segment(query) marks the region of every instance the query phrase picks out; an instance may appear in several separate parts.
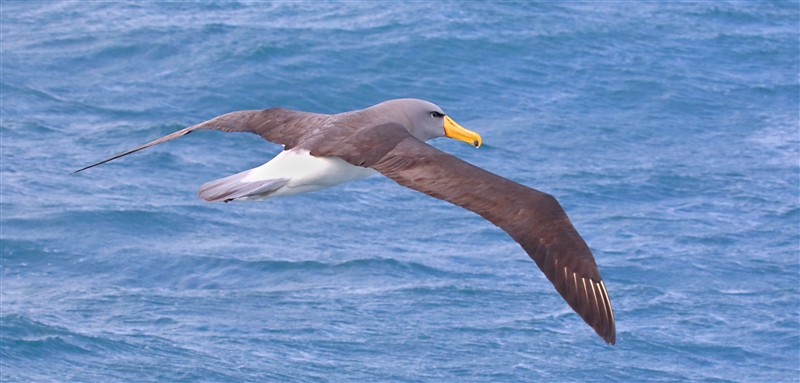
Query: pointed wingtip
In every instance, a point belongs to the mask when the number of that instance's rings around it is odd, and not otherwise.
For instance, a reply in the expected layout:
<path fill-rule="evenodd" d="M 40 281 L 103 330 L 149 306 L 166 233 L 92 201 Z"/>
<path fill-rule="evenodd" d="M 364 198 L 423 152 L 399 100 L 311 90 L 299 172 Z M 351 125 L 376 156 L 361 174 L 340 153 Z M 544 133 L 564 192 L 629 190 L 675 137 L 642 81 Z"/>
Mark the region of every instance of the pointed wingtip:
<path fill-rule="evenodd" d="M 563 278 L 558 278 L 554 284 L 557 290 L 571 307 L 595 332 L 599 336 L 608 344 L 615 345 L 616 341 L 616 326 L 614 314 L 605 284 L 602 280 L 596 282 L 590 278 L 583 277 L 576 271 L 570 272 L 565 265 L 563 269 Z M 554 277 L 561 277 L 562 273 L 553 273 Z"/>
<path fill-rule="evenodd" d="M 73 175 L 77 173 L 81 172 L 85 170 L 98 165 L 99 164 L 93 164 L 88 166 L 87 166 L 77 170 L 69 173 L 69 175 Z"/>
<path fill-rule="evenodd" d="M 595 303 L 603 309 L 604 319 L 598 324 L 602 327 L 595 328 L 598 330 L 598 334 L 604 339 L 607 344 L 615 345 L 616 341 L 616 324 L 613 310 L 604 281 L 599 282 L 591 286 L 598 286 L 600 298 L 599 300 L 595 296 Z M 601 330 L 603 334 L 600 333 Z"/>
<path fill-rule="evenodd" d="M 612 346 L 616 344 L 616 333 L 615 328 L 612 327 L 609 333 L 601 336 L 607 344 L 612 345 Z"/>
<path fill-rule="evenodd" d="M 116 159 L 136 152 L 157 144 L 162 143 L 187 134 L 198 128 L 200 124 L 185 128 L 168 135 L 152 141 L 148 143 L 135 148 L 116 155 L 102 161 L 98 162 L 77 170 L 69 174 L 74 174 L 88 169 L 111 161 Z"/>
<path fill-rule="evenodd" d="M 70 173 L 70 175 L 75 174 L 94 167 L 100 165 L 118 158 L 131 153 L 134 151 L 129 151 L 112 157 L 107 159 L 87 166 Z M 138 150 L 140 149 L 135 149 Z"/>

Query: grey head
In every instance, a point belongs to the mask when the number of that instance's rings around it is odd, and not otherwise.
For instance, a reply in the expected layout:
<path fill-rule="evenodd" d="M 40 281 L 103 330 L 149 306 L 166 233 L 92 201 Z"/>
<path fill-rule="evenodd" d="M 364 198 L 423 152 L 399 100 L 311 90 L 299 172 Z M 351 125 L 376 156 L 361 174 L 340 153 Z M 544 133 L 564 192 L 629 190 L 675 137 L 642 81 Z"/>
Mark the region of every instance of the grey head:
<path fill-rule="evenodd" d="M 466 142 L 477 147 L 482 143 L 481 137 L 476 133 L 463 128 L 446 115 L 440 107 L 430 102 L 418 99 L 405 98 L 386 101 L 367 108 L 361 111 L 373 115 L 377 115 L 382 122 L 392 122 L 401 124 L 417 139 L 424 141 L 440 137 L 448 137 Z"/>

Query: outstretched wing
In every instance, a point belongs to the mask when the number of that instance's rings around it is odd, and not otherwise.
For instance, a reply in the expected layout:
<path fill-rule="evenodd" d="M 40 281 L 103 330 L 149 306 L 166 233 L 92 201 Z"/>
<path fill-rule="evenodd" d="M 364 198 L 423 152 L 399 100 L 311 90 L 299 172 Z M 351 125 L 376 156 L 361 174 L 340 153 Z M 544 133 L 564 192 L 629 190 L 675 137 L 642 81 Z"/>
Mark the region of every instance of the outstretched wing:
<path fill-rule="evenodd" d="M 407 135 L 404 139 L 395 142 L 382 158 L 371 167 L 400 184 L 475 212 L 507 232 L 528 253 L 566 301 L 607 343 L 614 344 L 616 336 L 614 317 L 607 291 L 590 250 L 569 220 L 566 214 L 554 197 L 483 170 Z"/>
<path fill-rule="evenodd" d="M 266 140 L 284 145 L 288 150 L 299 144 L 303 138 L 310 134 L 330 120 L 330 115 L 296 111 L 278 108 L 262 110 L 237 111 L 225 114 L 204 122 L 183 129 L 138 147 L 85 167 L 72 173 L 79 172 L 161 143 L 183 136 L 197 130 L 218 130 L 228 132 L 247 132 L 257 134 Z"/>

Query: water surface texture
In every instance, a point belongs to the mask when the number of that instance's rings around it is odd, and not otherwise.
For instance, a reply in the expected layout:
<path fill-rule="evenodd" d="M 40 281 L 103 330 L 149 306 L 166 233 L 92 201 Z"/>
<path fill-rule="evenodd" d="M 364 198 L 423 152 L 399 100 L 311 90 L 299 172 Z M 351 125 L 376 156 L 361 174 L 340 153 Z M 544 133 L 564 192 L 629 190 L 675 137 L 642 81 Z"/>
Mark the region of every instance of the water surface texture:
<path fill-rule="evenodd" d="M 264 3 L 254 2 L 3 2 L 1 12 L 1 246 L 0 381 L 797 381 L 800 374 L 800 182 L 798 129 L 800 5 L 796 2 L 631 3 L 425 2 Z M 187 126 L 229 111 L 278 107 L 337 114 L 401 96 L 433 100 L 462 125 L 483 135 L 482 148 L 439 138 L 431 144 L 476 165 L 556 196 L 594 252 L 615 309 L 618 345 L 608 347 L 562 300 L 532 261 L 508 235 L 472 213 L 404 188 L 380 176 L 305 195 L 256 203 L 211 204 L 195 198 L 200 184 L 265 163 L 281 149 L 252 135 L 202 131 L 73 176 L 71 171 Z"/>

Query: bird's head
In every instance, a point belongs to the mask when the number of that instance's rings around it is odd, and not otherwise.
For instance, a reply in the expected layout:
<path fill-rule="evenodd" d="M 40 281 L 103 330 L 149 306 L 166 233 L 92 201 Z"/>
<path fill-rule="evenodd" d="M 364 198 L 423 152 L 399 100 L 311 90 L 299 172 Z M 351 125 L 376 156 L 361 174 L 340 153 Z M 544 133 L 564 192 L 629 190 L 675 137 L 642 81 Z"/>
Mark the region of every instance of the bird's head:
<path fill-rule="evenodd" d="M 404 125 L 413 136 L 423 141 L 439 137 L 447 137 L 463 141 L 478 148 L 482 143 L 482 139 L 480 135 L 472 131 L 465 129 L 444 113 L 440 107 L 427 101 L 416 99 L 397 99 L 384 102 L 375 106 L 384 108 L 400 115 L 395 117 L 395 121 L 404 121 Z"/>

